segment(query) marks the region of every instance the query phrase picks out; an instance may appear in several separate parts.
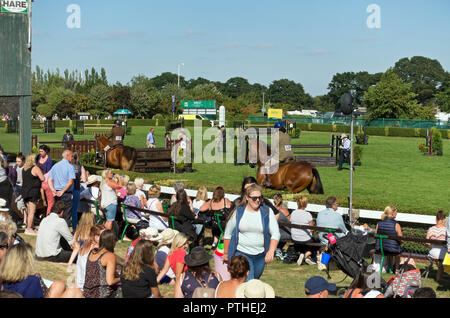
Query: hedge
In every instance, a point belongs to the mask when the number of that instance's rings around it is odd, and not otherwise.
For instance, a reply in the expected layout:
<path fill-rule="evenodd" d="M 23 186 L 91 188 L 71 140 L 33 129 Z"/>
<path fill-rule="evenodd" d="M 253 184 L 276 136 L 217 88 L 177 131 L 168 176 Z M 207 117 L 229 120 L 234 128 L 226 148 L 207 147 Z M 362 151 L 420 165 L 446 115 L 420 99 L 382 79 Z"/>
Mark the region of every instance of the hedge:
<path fill-rule="evenodd" d="M 407 128 L 385 127 L 377 127 L 367 126 L 364 127 L 366 134 L 376 136 L 384 136 L 407 137 L 425 137 L 427 130 L 424 128 Z M 299 127 L 303 130 L 308 131 L 315 131 L 343 133 L 350 133 L 350 126 L 344 125 L 319 124 L 307 123 L 297 123 L 297 127 Z M 446 130 L 440 129 L 441 134 L 443 139 L 450 139 L 450 130 Z M 355 126 L 354 129 L 355 134 L 362 132 L 362 126 Z"/>

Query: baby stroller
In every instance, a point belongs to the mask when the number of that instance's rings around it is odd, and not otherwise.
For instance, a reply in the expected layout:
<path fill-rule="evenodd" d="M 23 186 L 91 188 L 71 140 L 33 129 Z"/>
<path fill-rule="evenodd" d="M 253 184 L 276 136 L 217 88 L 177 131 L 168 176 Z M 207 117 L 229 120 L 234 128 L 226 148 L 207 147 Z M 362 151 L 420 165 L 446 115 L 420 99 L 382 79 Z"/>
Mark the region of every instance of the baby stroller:
<path fill-rule="evenodd" d="M 327 254 L 331 255 L 330 261 L 333 261 L 339 269 L 347 275 L 343 280 L 348 276 L 354 279 L 361 273 L 367 273 L 368 264 L 364 258 L 368 257 L 369 252 L 368 249 L 368 235 L 356 234 L 350 231 L 345 236 L 336 239 L 328 234 L 324 234 L 323 237 L 327 238 L 329 242 L 327 246 Z M 378 289 L 384 290 L 386 287 L 386 282 L 380 277 Z M 329 264 L 328 262 L 326 271 L 329 279 L 331 279 L 329 272 Z M 339 292 L 345 293 L 346 289 L 344 289 Z"/>

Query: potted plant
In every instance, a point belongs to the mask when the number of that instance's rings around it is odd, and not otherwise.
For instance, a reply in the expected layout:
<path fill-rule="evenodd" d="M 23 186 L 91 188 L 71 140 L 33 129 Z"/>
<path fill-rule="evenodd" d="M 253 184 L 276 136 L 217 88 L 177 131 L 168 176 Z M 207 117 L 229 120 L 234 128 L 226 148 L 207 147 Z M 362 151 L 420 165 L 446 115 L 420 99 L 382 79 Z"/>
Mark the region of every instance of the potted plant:
<path fill-rule="evenodd" d="M 441 156 L 443 155 L 443 146 L 441 132 L 436 129 L 433 128 L 432 131 L 433 135 L 432 140 L 432 150 L 436 155 Z"/>
<path fill-rule="evenodd" d="M 369 136 L 366 133 L 365 127 L 361 127 L 363 128 L 359 130 L 362 132 L 360 134 L 356 134 L 356 143 L 359 144 L 366 145 L 368 144 L 368 140 Z"/>
<path fill-rule="evenodd" d="M 355 146 L 353 152 L 354 165 L 357 166 L 361 166 L 361 160 L 363 149 L 363 148 L 359 146 Z"/>

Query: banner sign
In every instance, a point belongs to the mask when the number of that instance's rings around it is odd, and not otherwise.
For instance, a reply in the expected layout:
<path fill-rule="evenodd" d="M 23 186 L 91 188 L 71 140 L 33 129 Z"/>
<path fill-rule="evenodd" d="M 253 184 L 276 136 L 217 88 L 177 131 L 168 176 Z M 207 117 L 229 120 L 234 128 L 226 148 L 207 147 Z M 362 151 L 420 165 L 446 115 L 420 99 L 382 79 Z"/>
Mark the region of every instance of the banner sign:
<path fill-rule="evenodd" d="M 282 109 L 268 109 L 268 118 L 273 118 L 282 119 L 283 112 Z"/>
<path fill-rule="evenodd" d="M 28 13 L 28 10 L 29 0 L 0 0 L 1 2 L 1 12 L 16 13 Z"/>

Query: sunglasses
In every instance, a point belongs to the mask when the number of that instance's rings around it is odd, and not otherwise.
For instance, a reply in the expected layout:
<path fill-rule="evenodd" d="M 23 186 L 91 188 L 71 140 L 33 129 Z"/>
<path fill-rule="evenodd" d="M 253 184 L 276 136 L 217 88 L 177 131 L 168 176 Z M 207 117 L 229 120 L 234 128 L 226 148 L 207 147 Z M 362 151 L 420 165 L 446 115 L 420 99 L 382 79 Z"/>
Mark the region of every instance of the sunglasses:
<path fill-rule="evenodd" d="M 254 197 L 248 196 L 252 201 L 253 199 L 253 202 L 256 202 L 258 200 L 261 202 L 263 200 L 263 196 L 258 196 Z"/>
<path fill-rule="evenodd" d="M 8 249 L 8 246 L 10 245 L 6 244 L 4 245 L 0 245 L 0 249 Z"/>

